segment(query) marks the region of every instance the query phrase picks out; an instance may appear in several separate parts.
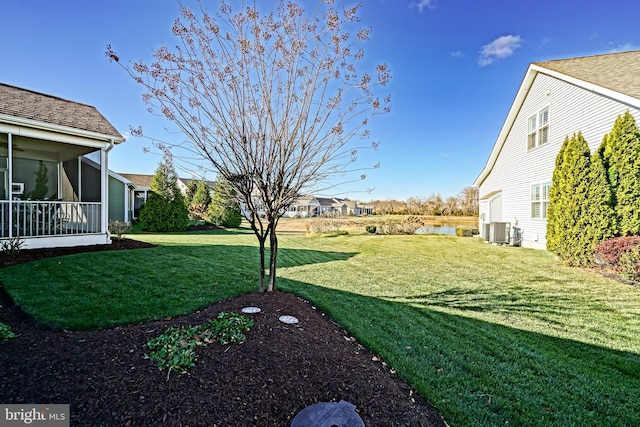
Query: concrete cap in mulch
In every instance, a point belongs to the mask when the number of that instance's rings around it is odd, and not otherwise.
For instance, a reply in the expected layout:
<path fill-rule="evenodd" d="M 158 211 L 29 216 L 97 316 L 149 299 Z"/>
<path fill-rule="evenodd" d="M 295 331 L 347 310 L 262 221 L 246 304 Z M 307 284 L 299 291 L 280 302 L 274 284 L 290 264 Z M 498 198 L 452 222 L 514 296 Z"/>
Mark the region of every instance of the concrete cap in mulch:
<path fill-rule="evenodd" d="M 307 407 L 301 410 L 292 420 L 291 427 L 306 427 L 310 426 L 317 427 L 364 427 L 364 423 L 355 410 L 355 405 L 342 400 L 338 403 L 332 402 L 322 402 Z"/>
<path fill-rule="evenodd" d="M 279 317 L 279 321 L 286 324 L 296 324 L 299 322 L 297 318 L 293 316 L 287 315 L 283 315 Z"/>
<path fill-rule="evenodd" d="M 244 307 L 241 311 L 246 314 L 252 314 L 261 312 L 261 309 L 258 307 Z"/>

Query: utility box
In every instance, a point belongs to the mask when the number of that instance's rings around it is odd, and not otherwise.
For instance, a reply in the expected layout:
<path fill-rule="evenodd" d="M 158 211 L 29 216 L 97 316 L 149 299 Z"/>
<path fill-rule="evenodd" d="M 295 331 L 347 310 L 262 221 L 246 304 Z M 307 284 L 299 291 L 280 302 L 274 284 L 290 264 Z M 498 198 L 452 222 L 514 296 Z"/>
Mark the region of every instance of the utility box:
<path fill-rule="evenodd" d="M 510 222 L 490 222 L 489 238 L 489 242 L 491 243 L 508 244 L 510 241 Z"/>

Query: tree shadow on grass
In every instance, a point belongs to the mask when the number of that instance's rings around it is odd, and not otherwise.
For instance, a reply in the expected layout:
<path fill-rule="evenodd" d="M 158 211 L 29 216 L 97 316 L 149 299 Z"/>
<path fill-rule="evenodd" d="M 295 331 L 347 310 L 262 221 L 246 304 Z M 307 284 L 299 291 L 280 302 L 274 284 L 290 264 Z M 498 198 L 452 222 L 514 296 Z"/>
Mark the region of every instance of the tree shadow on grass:
<path fill-rule="evenodd" d="M 2 269 L 2 284 L 16 304 L 43 324 L 71 329 L 98 329 L 143 321 L 153 318 L 184 315 L 222 299 L 245 293 L 257 292 L 259 288 L 259 263 L 258 250 L 255 246 L 231 245 L 161 245 L 147 249 L 142 249 L 83 253 L 39 260 Z M 280 266 L 287 267 L 349 259 L 356 253 L 292 249 L 281 249 Z"/>
<path fill-rule="evenodd" d="M 342 325 L 362 343 L 389 363 L 430 402 L 436 406 L 451 425 L 491 426 L 496 425 L 563 426 L 640 425 L 640 356 L 632 352 L 626 352 L 514 328 L 459 315 L 453 315 L 425 305 L 417 306 L 409 300 L 403 301 L 376 298 L 289 280 L 280 279 L 280 288 L 294 293 L 310 301 Z"/>

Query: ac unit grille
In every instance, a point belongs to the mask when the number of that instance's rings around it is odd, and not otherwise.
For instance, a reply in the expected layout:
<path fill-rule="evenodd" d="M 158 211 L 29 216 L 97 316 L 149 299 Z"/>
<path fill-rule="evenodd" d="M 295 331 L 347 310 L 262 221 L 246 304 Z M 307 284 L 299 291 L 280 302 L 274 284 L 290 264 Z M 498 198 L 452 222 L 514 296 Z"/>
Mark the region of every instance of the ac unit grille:
<path fill-rule="evenodd" d="M 506 222 L 491 222 L 489 229 L 489 242 L 493 243 L 497 243 L 508 244 L 510 240 L 509 231 L 510 227 L 510 223 Z"/>

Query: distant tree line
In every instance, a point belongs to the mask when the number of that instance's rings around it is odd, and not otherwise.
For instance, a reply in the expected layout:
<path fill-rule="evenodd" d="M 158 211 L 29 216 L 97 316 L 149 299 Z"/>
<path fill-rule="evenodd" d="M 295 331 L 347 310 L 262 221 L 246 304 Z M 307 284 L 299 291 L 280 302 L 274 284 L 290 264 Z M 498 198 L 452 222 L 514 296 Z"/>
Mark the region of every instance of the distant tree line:
<path fill-rule="evenodd" d="M 439 194 L 433 193 L 427 197 L 420 196 L 414 197 L 409 197 L 406 201 L 396 199 L 376 200 L 366 203 L 373 206 L 375 214 L 421 215 L 438 216 L 477 216 L 479 207 L 478 188 L 470 187 L 466 187 L 457 195 L 444 198 Z"/>

